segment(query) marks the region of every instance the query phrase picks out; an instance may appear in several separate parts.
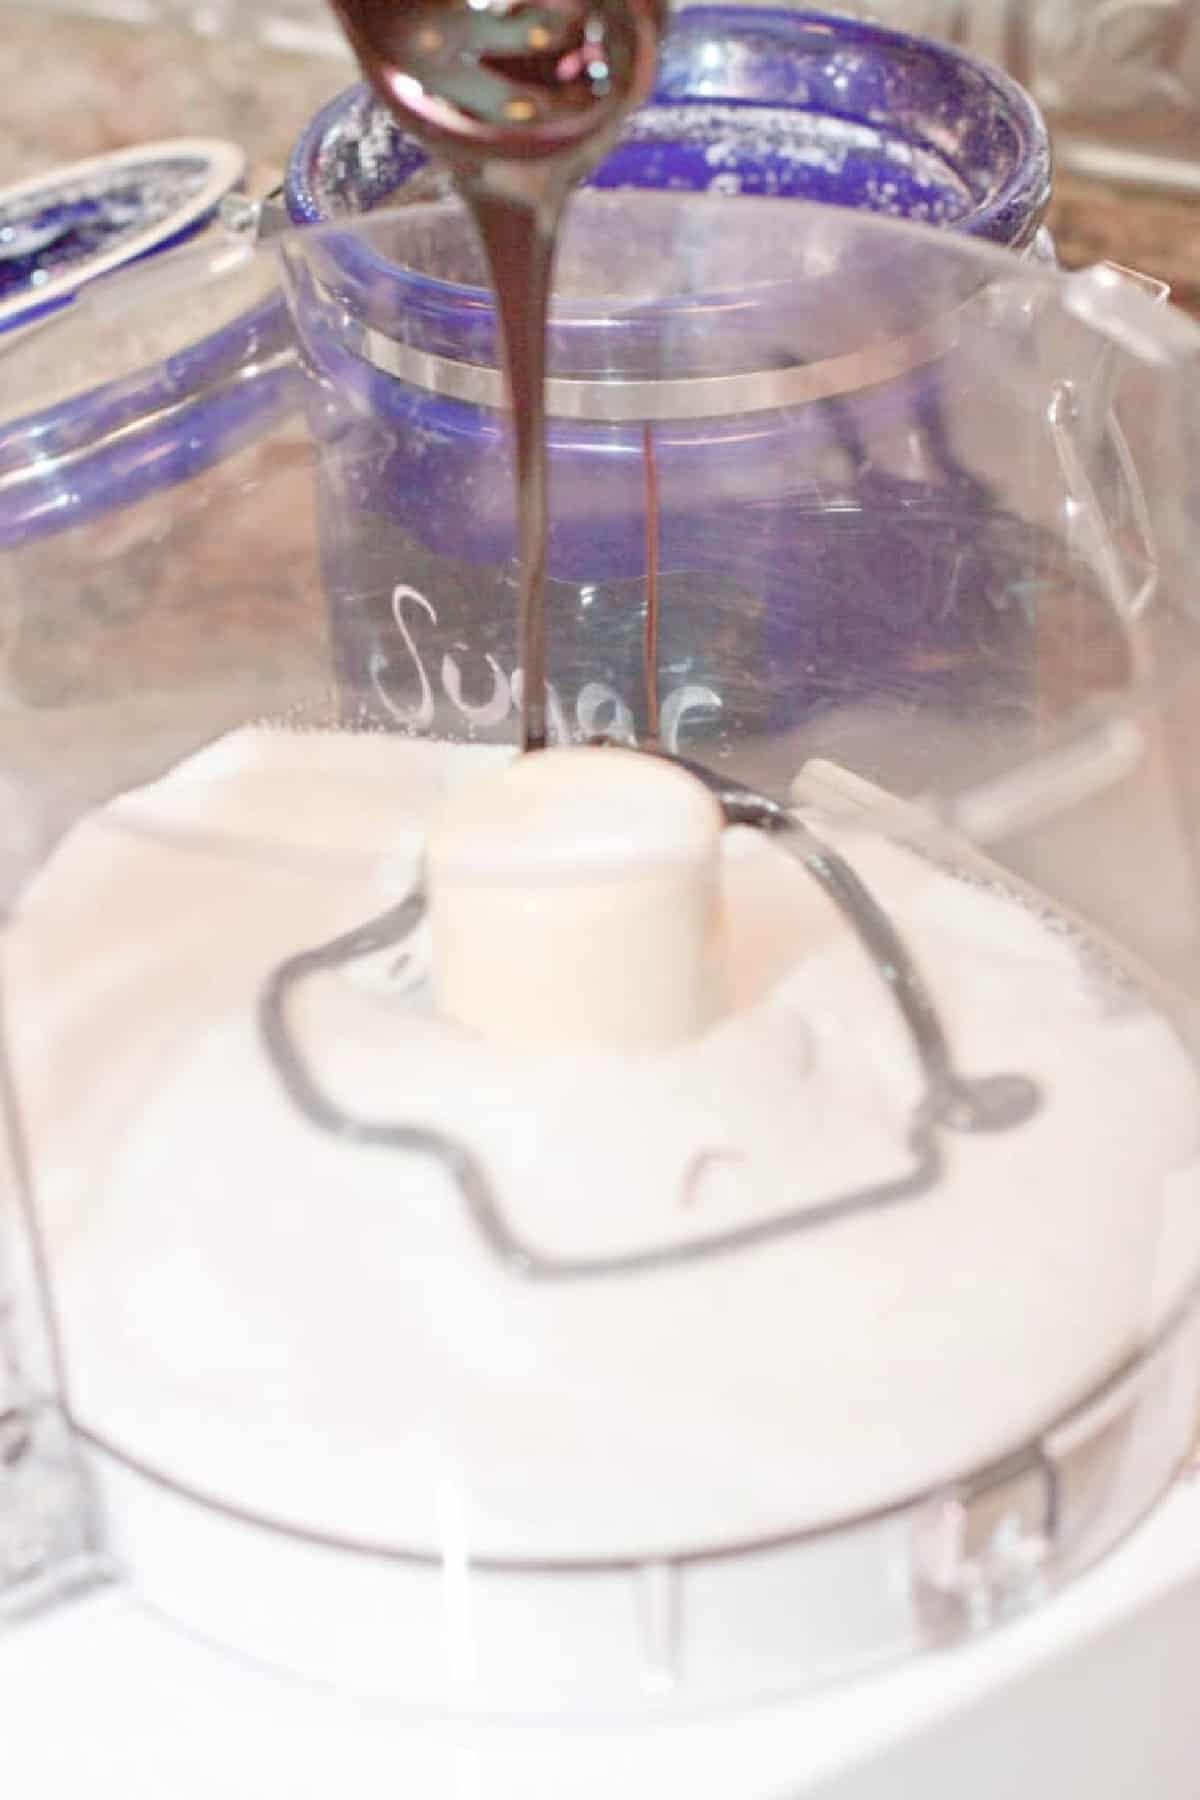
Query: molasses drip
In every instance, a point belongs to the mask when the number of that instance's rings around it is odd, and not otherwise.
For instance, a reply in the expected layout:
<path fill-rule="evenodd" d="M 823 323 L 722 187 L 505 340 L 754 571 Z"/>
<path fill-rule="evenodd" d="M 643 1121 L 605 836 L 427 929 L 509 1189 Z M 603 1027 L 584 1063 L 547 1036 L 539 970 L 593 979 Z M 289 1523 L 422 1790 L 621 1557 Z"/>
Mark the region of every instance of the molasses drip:
<path fill-rule="evenodd" d="M 545 573 L 547 520 L 544 384 L 548 303 L 560 221 L 570 190 L 616 138 L 624 115 L 644 97 L 651 86 L 663 14 L 656 0 L 414 0 L 334 0 L 368 76 L 400 122 L 443 157 L 477 223 L 490 267 L 502 330 L 514 423 L 519 548 L 522 740 L 525 750 L 543 748 L 547 742 Z"/>

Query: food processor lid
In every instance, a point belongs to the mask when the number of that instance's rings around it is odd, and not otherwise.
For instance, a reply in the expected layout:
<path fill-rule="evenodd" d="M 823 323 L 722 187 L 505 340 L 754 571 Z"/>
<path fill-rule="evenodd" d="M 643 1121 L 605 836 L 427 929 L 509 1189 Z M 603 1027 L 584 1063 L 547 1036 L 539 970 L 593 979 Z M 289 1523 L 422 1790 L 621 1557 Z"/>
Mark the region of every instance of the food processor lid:
<path fill-rule="evenodd" d="M 798 436 L 780 455 L 782 506 L 760 507 L 761 463 L 721 448 L 722 485 L 704 487 L 660 463 L 662 503 L 683 495 L 694 585 L 665 593 L 698 647 L 696 668 L 659 663 L 675 681 L 703 674 L 726 716 L 683 733 L 685 752 L 782 794 L 814 745 L 879 786 L 824 841 L 856 852 L 868 884 L 945 1008 L 949 1044 L 971 1081 L 1011 1074 L 1037 1081 L 1048 1102 L 996 1142 L 938 1133 L 953 1172 L 980 1164 L 973 1212 L 946 1183 L 909 1209 L 849 1217 L 818 1237 L 816 1225 L 752 1249 L 712 1245 L 724 1224 L 752 1215 L 736 1163 L 709 1159 L 697 1212 L 575 1079 L 574 1103 L 594 1110 L 581 1153 L 564 1104 L 516 1139 L 497 1069 L 481 1121 L 480 1082 L 433 1085 L 432 1030 L 398 943 L 360 934 L 403 905 L 422 845 L 409 751 L 440 789 L 430 734 L 360 728 L 366 680 L 342 675 L 347 614 L 381 596 L 391 654 L 467 701 L 454 747 L 464 760 L 494 677 L 506 707 L 515 675 L 505 644 L 446 616 L 431 655 L 418 614 L 433 626 L 459 580 L 487 629 L 505 591 L 493 572 L 417 563 L 396 522 L 413 493 L 461 546 L 483 484 L 468 486 L 444 441 L 354 410 L 361 395 L 317 386 L 297 431 L 228 473 L 216 466 L 179 503 L 165 488 L 141 517 L 152 554 L 133 564 L 125 530 L 80 529 L 67 553 L 18 558 L 12 583 L 29 596 L 29 663 L 14 657 L 14 778 L 29 770 L 28 863 L 87 850 L 87 864 L 45 861 L 15 910 L 6 951 L 16 1087 L 27 1119 L 72 1416 L 95 1456 L 115 1552 L 142 1600 L 241 1653 L 320 1677 L 388 1684 L 412 1705 L 648 1705 L 646 1692 L 675 1689 L 663 1705 L 753 1696 L 954 1638 L 1048 1593 L 1120 1534 L 1159 1491 L 1195 1431 L 1195 1208 L 1186 1178 L 1158 1207 L 1132 1156 L 1192 1155 L 1194 1076 L 1181 1047 L 1068 918 L 1091 901 L 1121 946 L 1138 928 L 1174 969 L 1195 919 L 1186 865 L 1176 873 L 1174 787 L 1160 763 L 1110 761 L 1081 792 L 1080 756 L 1051 792 L 1034 759 L 1094 704 L 1135 730 L 1156 692 L 1109 644 L 1135 557 L 1110 446 L 1061 420 L 1062 387 L 1113 340 L 1135 373 L 1150 522 L 1166 520 L 1183 559 L 1191 545 L 1174 454 L 1200 410 L 1187 401 L 1193 327 L 1176 348 L 1147 299 L 1096 293 L 950 237 L 837 218 L 890 255 L 886 291 L 837 279 L 823 290 L 794 240 L 778 303 L 800 296 L 777 343 L 803 352 L 812 341 L 812 294 L 825 292 L 832 347 L 885 340 L 908 307 L 907 264 L 925 296 L 923 318 L 1003 264 L 1012 272 L 1003 323 L 997 294 L 965 310 L 960 355 L 933 392 L 941 410 L 862 409 L 871 462 L 836 467 L 824 488 L 826 438 Z M 763 1042 L 778 1090 L 729 1047 L 744 1110 L 727 1126 L 715 1075 L 688 1113 L 699 1150 L 758 1149 L 749 1125 L 815 1127 L 763 1191 L 774 1205 L 859 1195 L 857 1158 L 907 1175 L 911 1113 L 885 1088 L 900 960 L 887 953 L 888 983 L 853 942 L 810 957 L 782 1042 Z M 164 348 L 141 330 L 226 294 L 234 320 L 254 265 L 270 259 L 232 243 L 195 247 L 95 286 L 12 357 L 70 345 L 81 369 L 110 368 L 113 337 L 135 380 Z M 540 1270 L 499 1256 L 427 1153 L 395 1136 L 456 1123 Z M 930 835 L 918 887 L 887 886 L 865 859 L 895 795 Z M 875 579 L 869 615 L 792 503 L 815 488 L 832 538 L 852 506 L 859 535 L 853 582 Z M 1064 1136 L 1078 1180 L 1020 1179 L 1000 1157 L 1034 1152 L 1069 1084 L 1075 1105 Z M 664 242 L 690 270 L 694 231 L 720 206 L 732 232 L 773 246 L 762 207 L 689 200 Z M 392 232 L 393 255 L 418 210 L 293 235 L 282 246 L 294 277 L 319 264 L 329 237 Z M 951 826 L 1003 856 L 1015 816 L 1039 885 L 1027 906 L 987 864 L 964 861 Z M 878 516 L 913 466 L 900 458 L 918 427 L 935 446 L 919 473 L 942 479 L 897 535 Z M 806 631 L 825 603 L 868 628 L 857 664 Z M 274 1003 L 319 1088 L 321 1131 L 297 1102 L 296 1061 L 280 1060 Z M 614 662 L 609 622 L 635 588 L 590 589 L 601 668 Z M 1003 587 L 961 553 L 1002 529 Z M 703 1238 L 707 1256 L 650 1268 L 645 1250 Z M 817 1076 L 854 1104 L 855 1136 L 833 1127 Z M 669 196 L 590 196 L 576 210 L 672 204 Z M 642 525 L 641 485 L 598 519 Z M 1184 1078 L 1167 1084 L 1145 1053 L 1149 1029 Z M 1107 509 L 1109 567 L 1079 528 Z M 936 632 L 913 632 L 906 599 L 941 609 Z M 332 966 L 335 932 L 364 940 L 354 966 Z M 478 1660 L 446 1672 L 438 1632 Z M 765 947 L 759 898 L 737 942 Z M 948 440 L 968 480 L 928 467 Z M 953 924 L 980 986 L 955 978 Z M 637 1270 L 597 1270 L 600 1256 L 638 1254 Z M 819 1128 L 841 1160 L 815 1166 Z M 470 476 L 500 464 L 487 440 Z"/>
<path fill-rule="evenodd" d="M 100 156 L 23 181 L 0 192 L 0 333 L 16 329 L 71 301 L 85 284 L 123 265 L 161 251 L 193 234 L 213 217 L 222 199 L 243 180 L 246 156 L 234 143 L 207 139 L 178 139 L 149 144 Z"/>

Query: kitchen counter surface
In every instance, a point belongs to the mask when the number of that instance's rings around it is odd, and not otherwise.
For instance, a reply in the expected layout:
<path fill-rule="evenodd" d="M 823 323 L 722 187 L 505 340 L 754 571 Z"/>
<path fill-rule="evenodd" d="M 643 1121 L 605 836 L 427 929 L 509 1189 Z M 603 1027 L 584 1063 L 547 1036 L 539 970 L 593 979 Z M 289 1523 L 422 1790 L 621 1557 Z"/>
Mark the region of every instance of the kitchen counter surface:
<path fill-rule="evenodd" d="M 43 14 L 12 5 L 0 7 L 0 90 L 6 98 L 0 121 L 0 185 L 34 175 L 54 166 L 137 143 L 182 136 L 213 136 L 235 140 L 247 150 L 256 181 L 276 180 L 301 127 L 320 105 L 355 77 L 351 59 L 267 49 L 247 39 L 201 38 L 179 29 Z"/>
<path fill-rule="evenodd" d="M 69 18 L 7 5 L 0 37 L 0 90 L 6 97 L 0 124 L 0 181 L 13 181 L 59 164 L 136 142 L 181 135 L 211 135 L 235 139 L 251 157 L 251 185 L 261 190 L 273 184 L 302 125 L 322 103 L 354 77 L 351 60 L 271 49 L 247 40 L 200 38 L 168 28 Z M 1074 267 L 1107 257 L 1170 282 L 1177 301 L 1200 315 L 1200 197 L 1163 197 L 1073 177 L 1060 179 L 1052 219 L 1063 261 Z"/>

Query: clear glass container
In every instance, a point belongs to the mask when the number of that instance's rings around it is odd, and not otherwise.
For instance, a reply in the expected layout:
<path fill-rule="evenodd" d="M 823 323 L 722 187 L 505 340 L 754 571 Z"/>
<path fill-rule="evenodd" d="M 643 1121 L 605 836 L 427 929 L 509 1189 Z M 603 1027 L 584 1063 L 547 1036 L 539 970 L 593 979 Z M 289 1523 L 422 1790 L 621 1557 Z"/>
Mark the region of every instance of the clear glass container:
<path fill-rule="evenodd" d="M 586 1048 L 520 1057 L 454 1028 L 434 1004 L 418 883 L 428 830 L 448 796 L 507 762 L 518 733 L 511 470 L 491 308 L 467 221 L 449 200 L 249 243 L 205 243 L 104 283 L 5 351 L 0 450 L 6 1143 L 1 1325 L 14 1405 L 55 1432 L 10 1430 L 0 1472 L 0 1567 L 50 1496 L 69 1538 L 46 1540 L 44 1573 L 110 1570 L 160 1615 L 241 1655 L 418 1706 L 503 1714 L 677 1712 L 804 1686 L 960 1640 L 1041 1601 L 1122 1538 L 1162 1494 L 1194 1441 L 1200 1380 L 1200 1090 L 1196 1068 L 1197 334 L 1137 283 L 1106 268 L 1067 278 L 983 245 L 857 214 L 765 200 L 590 192 L 571 211 L 552 330 L 550 664 L 555 741 L 649 743 L 709 770 L 730 823 L 721 870 L 728 1015 L 695 1045 L 633 1059 Z"/>

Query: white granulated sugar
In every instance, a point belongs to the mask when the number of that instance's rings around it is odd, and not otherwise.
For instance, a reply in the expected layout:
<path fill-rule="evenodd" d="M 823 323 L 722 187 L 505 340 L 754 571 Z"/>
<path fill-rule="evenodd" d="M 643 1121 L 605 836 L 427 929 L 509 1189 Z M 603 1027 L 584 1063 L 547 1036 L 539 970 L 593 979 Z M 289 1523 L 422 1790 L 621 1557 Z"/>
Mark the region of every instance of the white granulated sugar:
<path fill-rule="evenodd" d="M 494 765 L 499 753 L 398 738 L 243 733 L 74 831 L 31 890 L 7 944 L 12 1047 L 76 1412 L 87 1428 L 174 1477 L 241 1506 L 319 1529 L 426 1546 L 437 1542 L 439 1494 L 455 1493 L 472 1554 L 644 1554 L 795 1530 L 888 1502 L 1006 1451 L 1078 1398 L 1137 1345 L 1200 1262 L 1196 1071 L 1165 1019 L 1053 918 L 876 838 L 841 844 L 917 955 L 968 1073 L 1024 1072 L 1040 1085 L 1043 1106 L 1025 1127 L 992 1137 L 943 1137 L 947 1170 L 935 1190 L 909 1202 L 656 1274 L 548 1283 L 527 1280 L 496 1258 L 448 1177 L 426 1158 L 340 1142 L 309 1126 L 284 1093 L 257 1034 L 256 996 L 278 961 L 364 921 L 394 901 L 417 869 L 423 834 L 447 786 Z M 741 1009 L 700 1041 L 660 1057 L 507 1057 L 437 1021 L 382 964 L 317 980 L 294 1009 L 305 1054 L 326 1091 L 358 1114 L 448 1131 L 479 1157 L 515 1230 L 546 1253 L 589 1257 L 674 1242 L 821 1201 L 904 1170 L 918 1074 L 883 983 L 805 873 L 755 834 L 731 833 L 724 864 L 730 970 Z"/>
<path fill-rule="evenodd" d="M 738 143 L 733 140 L 719 140 L 706 146 L 705 151 L 705 160 L 711 166 L 716 167 L 736 161 L 738 157 Z"/>
<path fill-rule="evenodd" d="M 913 144 L 882 123 L 879 127 L 788 107 L 741 107 L 693 104 L 685 106 L 656 106 L 635 117 L 628 130 L 628 138 L 641 144 L 701 148 L 708 166 L 722 168 L 738 163 L 752 167 L 766 190 L 775 191 L 780 170 L 810 168 L 836 178 L 855 160 L 889 162 L 905 169 L 911 186 L 928 191 L 947 217 L 954 217 L 971 203 L 971 192 L 951 162 L 934 151 Z M 892 210 L 884 196 L 879 210 Z"/>
<path fill-rule="evenodd" d="M 338 217 L 362 211 L 363 195 L 371 195 L 373 205 L 392 198 L 388 191 L 405 134 L 382 105 L 369 96 L 361 96 L 334 120 L 317 151 L 312 174 L 313 190 L 322 217 Z M 436 198 L 450 191 L 449 176 L 440 169 L 428 177 L 417 177 L 404 184 L 396 198 L 412 200 Z M 414 182 L 419 182 L 419 191 L 414 191 Z"/>
<path fill-rule="evenodd" d="M 691 183 L 669 167 L 672 149 L 699 151 L 710 168 L 736 171 L 735 165 L 756 170 L 755 185 L 768 193 L 778 192 L 785 171 L 810 169 L 836 179 L 857 159 L 865 164 L 890 162 L 905 169 L 911 187 L 928 195 L 937 217 L 952 218 L 971 204 L 971 193 L 948 154 L 907 141 L 885 117 L 866 123 L 803 110 L 800 105 L 752 107 L 696 102 L 652 105 L 632 117 L 624 137 L 651 155 L 655 146 L 662 146 L 661 185 L 688 187 Z M 334 122 L 317 154 L 312 182 L 323 213 L 336 217 L 358 208 L 363 193 L 383 199 L 400 140 L 399 128 L 376 102 L 359 101 Z M 432 171 L 405 182 L 398 196 L 408 200 L 435 198 L 447 191 L 445 175 Z M 882 212 L 898 210 L 887 195 L 876 197 L 868 186 L 868 203 Z M 839 79 L 850 81 L 857 65 L 853 57 L 838 63 Z M 654 183 L 653 161 L 643 170 L 642 179 Z M 735 191 L 731 187 L 710 185 L 708 191 Z M 737 192 L 746 186 L 744 172 Z"/>

